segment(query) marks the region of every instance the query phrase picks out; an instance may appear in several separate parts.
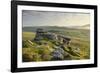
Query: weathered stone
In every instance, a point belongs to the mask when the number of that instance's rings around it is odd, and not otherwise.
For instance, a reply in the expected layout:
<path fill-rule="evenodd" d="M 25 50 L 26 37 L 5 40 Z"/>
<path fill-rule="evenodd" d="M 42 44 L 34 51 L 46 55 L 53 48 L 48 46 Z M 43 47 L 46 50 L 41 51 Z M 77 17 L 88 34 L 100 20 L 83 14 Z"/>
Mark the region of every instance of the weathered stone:
<path fill-rule="evenodd" d="M 75 47 L 74 52 L 79 53 L 80 53 L 80 48 L 76 48 Z"/>
<path fill-rule="evenodd" d="M 71 40 L 71 39 L 63 35 L 58 35 L 58 40 L 63 44 L 65 44 L 69 45 Z"/>
<path fill-rule="evenodd" d="M 62 54 L 64 54 L 64 52 L 63 48 L 62 48 L 59 46 L 55 46 L 54 48 L 59 52 Z"/>
<path fill-rule="evenodd" d="M 71 39 L 65 36 L 61 35 L 59 35 L 45 31 L 42 29 L 37 29 L 35 38 L 34 39 L 35 41 L 39 41 L 44 39 L 53 40 L 55 41 L 56 40 L 60 42 L 61 44 L 65 44 L 69 45 L 71 40 Z"/>
<path fill-rule="evenodd" d="M 56 49 L 52 52 L 53 60 L 55 59 L 56 60 L 60 60 L 64 59 L 64 55 L 65 51 L 60 47 L 58 46 L 53 47 Z"/>
<path fill-rule="evenodd" d="M 62 53 L 57 50 L 55 50 L 52 54 L 52 60 L 62 60 L 64 57 Z"/>

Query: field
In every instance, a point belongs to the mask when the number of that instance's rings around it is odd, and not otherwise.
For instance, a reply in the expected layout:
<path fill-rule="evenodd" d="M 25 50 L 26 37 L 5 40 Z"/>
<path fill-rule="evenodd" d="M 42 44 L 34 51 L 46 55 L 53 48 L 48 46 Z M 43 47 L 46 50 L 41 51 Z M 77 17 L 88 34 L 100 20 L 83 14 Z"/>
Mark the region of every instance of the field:
<path fill-rule="evenodd" d="M 43 26 L 39 27 L 23 27 L 23 32 L 22 34 L 23 38 L 22 36 L 23 44 L 22 52 L 23 56 L 23 62 L 29 62 L 34 61 L 32 62 L 36 61 L 34 62 L 43 61 L 47 61 L 62 60 L 76 60 L 89 59 L 90 57 L 90 33 L 89 29 L 77 29 L 64 27 L 48 26 Z M 40 42 L 45 43 L 47 44 L 42 44 L 42 45 L 36 42 L 32 41 L 35 37 L 36 33 L 36 29 L 38 28 L 41 28 L 49 32 L 62 35 L 66 36 L 70 38 L 71 38 L 71 42 L 70 45 L 63 45 L 63 48 L 62 48 L 64 52 L 64 53 L 60 55 L 60 59 L 54 59 L 52 53 L 53 52 L 55 51 L 55 46 L 56 48 L 59 43 L 60 45 L 60 43 L 55 41 L 49 40 L 48 39 L 40 41 Z"/>

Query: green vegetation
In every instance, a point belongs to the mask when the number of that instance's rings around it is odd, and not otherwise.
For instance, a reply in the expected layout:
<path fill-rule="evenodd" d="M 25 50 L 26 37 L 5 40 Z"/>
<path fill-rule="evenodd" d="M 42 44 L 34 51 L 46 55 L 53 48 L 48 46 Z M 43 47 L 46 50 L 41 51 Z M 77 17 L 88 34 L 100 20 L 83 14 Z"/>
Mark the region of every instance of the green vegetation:
<path fill-rule="evenodd" d="M 23 32 L 22 35 L 22 39 L 25 40 L 31 40 L 35 37 L 35 33 L 31 32 Z"/>
<path fill-rule="evenodd" d="M 91 31 L 84 29 L 76 29 L 61 27 L 46 27 L 48 28 L 43 27 L 41 27 L 45 29 L 43 30 L 46 30 L 50 32 L 62 35 L 64 35 L 71 38 L 71 42 L 70 45 L 68 45 L 64 44 L 62 49 L 64 50 L 64 53 L 62 54 L 64 58 L 60 60 L 74 60 L 89 59 L 90 57 L 90 38 L 89 40 L 90 34 L 89 36 L 90 32 Z M 55 41 L 47 39 L 42 40 L 38 42 L 33 41 L 34 38 L 36 34 L 35 35 L 35 30 L 31 30 L 33 29 L 37 29 L 33 27 L 32 26 L 29 30 L 29 26 L 28 28 L 26 27 L 27 28 L 22 28 L 24 29 L 23 34 L 23 44 L 22 42 L 23 46 L 22 50 L 23 58 L 23 62 L 28 62 L 37 61 L 35 62 L 42 61 L 52 61 L 53 56 L 52 53 L 56 50 L 55 46 L 56 47 L 60 45 L 60 42 L 59 41 Z M 78 51 L 77 53 L 77 49 L 78 47 Z"/>

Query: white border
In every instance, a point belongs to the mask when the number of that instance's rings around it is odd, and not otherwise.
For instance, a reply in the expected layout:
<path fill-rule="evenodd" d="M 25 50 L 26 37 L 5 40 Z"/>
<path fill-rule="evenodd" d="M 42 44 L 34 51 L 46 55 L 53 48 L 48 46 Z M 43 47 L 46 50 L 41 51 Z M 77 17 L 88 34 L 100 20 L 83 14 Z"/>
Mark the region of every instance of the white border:
<path fill-rule="evenodd" d="M 17 53 L 18 55 L 17 56 L 17 60 L 18 68 L 33 67 L 50 66 L 65 65 L 69 65 L 84 64 L 93 64 L 94 62 L 94 38 L 93 40 L 94 36 L 94 10 L 90 9 L 82 9 L 68 8 L 63 8 L 51 7 L 47 7 L 33 6 L 27 6 L 19 5 L 18 8 L 18 13 L 17 11 L 18 15 L 17 13 L 18 17 L 18 20 L 17 18 L 18 22 L 18 29 L 17 27 L 18 33 L 16 34 L 18 34 L 17 38 L 18 40 L 18 44 L 17 42 L 18 46 L 17 51 L 18 49 Z M 90 29 L 90 42 L 91 40 L 90 45 L 90 59 L 86 60 L 77 60 L 63 61 L 55 61 L 41 62 L 29 62 L 23 63 L 22 60 L 22 10 L 31 10 L 46 11 L 53 11 L 68 12 L 80 12 L 84 13 L 82 12 L 86 13 L 90 13 L 90 17 L 91 19 L 90 20 L 91 22 L 90 25 L 91 23 L 90 27 L 91 31 Z"/>

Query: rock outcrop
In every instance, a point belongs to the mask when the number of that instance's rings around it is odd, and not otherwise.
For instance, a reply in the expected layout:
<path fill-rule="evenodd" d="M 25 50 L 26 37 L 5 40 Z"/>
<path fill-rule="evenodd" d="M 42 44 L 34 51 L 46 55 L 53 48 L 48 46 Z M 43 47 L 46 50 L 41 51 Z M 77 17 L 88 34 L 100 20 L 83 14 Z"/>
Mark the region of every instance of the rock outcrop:
<path fill-rule="evenodd" d="M 54 33 L 50 33 L 45 31 L 42 29 L 37 29 L 36 34 L 36 36 L 34 40 L 37 41 L 45 39 L 48 39 L 52 40 L 57 39 L 57 37 Z"/>
<path fill-rule="evenodd" d="M 71 39 L 65 36 L 61 35 L 56 35 L 58 34 L 48 32 L 42 29 L 37 29 L 35 39 L 34 37 L 34 41 L 39 41 L 44 39 L 55 40 L 56 42 L 56 40 L 60 42 L 61 44 L 65 44 L 69 45 L 71 40 Z"/>

